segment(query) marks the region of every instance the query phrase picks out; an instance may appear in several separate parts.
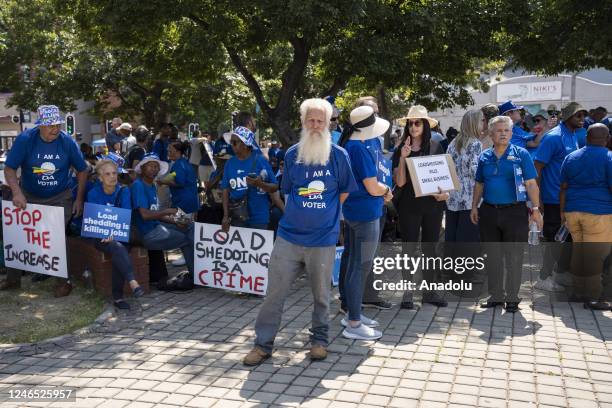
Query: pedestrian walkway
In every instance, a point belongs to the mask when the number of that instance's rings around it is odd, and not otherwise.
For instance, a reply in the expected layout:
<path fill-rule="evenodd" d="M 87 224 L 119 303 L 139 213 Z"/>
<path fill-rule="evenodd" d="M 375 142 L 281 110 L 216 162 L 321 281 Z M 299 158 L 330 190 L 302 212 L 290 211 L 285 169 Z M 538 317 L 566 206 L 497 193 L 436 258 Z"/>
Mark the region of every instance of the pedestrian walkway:
<path fill-rule="evenodd" d="M 363 407 L 516 407 L 612 407 L 612 312 L 587 311 L 578 303 L 537 301 L 533 309 L 528 302 L 521 304 L 521 313 L 505 314 L 502 309 L 482 310 L 470 302 L 450 302 L 449 307 L 439 309 L 426 305 L 417 311 L 400 310 L 376 311 L 367 309 L 381 324 L 385 336 L 377 342 L 352 341 L 342 338 L 337 302 L 332 305 L 330 356 L 323 362 L 311 362 L 306 354 L 311 314 L 311 297 L 306 281 L 299 279 L 286 303 L 282 329 L 278 337 L 274 357 L 255 369 L 244 367 L 240 362 L 252 346 L 254 322 L 262 299 L 202 288 L 185 293 L 154 292 L 141 300 L 141 308 L 104 327 L 100 331 L 39 354 L 13 351 L 0 353 L 0 388 L 12 385 L 46 385 L 76 387 L 77 403 L 0 404 L 4 407 L 18 406 L 85 407 L 244 407 L 248 406 Z"/>

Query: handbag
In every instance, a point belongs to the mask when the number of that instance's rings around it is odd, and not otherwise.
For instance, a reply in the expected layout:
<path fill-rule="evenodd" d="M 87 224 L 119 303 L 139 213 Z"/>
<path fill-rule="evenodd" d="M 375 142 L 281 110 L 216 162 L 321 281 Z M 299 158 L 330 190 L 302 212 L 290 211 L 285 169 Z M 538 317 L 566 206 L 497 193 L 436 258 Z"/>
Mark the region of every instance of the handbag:
<path fill-rule="evenodd" d="M 248 195 L 250 187 L 247 187 L 247 191 L 243 197 L 237 200 L 229 200 L 228 207 L 232 223 L 245 223 L 249 219 L 248 202 Z M 256 157 L 254 157 L 252 166 L 251 171 L 252 173 L 256 168 Z"/>

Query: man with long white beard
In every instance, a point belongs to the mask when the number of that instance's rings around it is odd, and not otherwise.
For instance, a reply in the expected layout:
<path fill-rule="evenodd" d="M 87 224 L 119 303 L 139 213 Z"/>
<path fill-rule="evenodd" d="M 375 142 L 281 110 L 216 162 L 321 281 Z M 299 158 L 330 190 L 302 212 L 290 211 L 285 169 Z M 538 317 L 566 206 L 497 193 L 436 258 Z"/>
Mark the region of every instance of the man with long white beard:
<path fill-rule="evenodd" d="M 288 149 L 285 158 L 281 190 L 286 196 L 285 212 L 279 224 L 277 236 L 269 263 L 268 274 L 268 293 L 260 310 L 255 326 L 256 335 L 255 346 L 242 361 L 246 365 L 258 365 L 271 356 L 275 337 L 280 327 L 284 301 L 289 294 L 293 281 L 304 272 L 308 275 L 314 300 L 312 318 L 310 359 L 321 360 L 327 358 L 329 305 L 331 293 L 331 278 L 335 257 L 335 247 L 339 233 L 339 221 L 341 205 L 351 191 L 356 191 L 357 187 L 346 151 L 337 145 L 332 144 L 328 128 L 333 108 L 325 99 L 313 98 L 303 102 L 300 107 L 302 128 L 300 142 Z"/>

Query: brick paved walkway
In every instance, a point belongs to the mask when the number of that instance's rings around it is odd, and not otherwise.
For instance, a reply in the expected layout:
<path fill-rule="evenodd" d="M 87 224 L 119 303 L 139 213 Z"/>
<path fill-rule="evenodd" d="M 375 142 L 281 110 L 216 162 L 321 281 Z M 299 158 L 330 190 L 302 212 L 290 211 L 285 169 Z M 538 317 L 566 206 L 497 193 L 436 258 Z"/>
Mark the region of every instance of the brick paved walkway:
<path fill-rule="evenodd" d="M 480 310 L 470 302 L 451 302 L 447 308 L 439 309 L 426 305 L 418 311 L 393 310 L 368 312 L 382 323 L 384 335 L 379 342 L 355 342 L 342 338 L 337 302 L 332 305 L 330 357 L 324 362 L 310 362 L 306 355 L 310 318 L 311 298 L 305 281 L 299 280 L 287 302 L 282 328 L 274 357 L 254 370 L 242 366 L 241 360 L 252 346 L 253 325 L 261 299 L 244 297 L 216 290 L 199 288 L 191 292 L 178 294 L 154 292 L 142 300 L 142 308 L 120 319 L 105 330 L 41 354 L 28 356 L 12 353 L 0 354 L 0 387 L 15 384 L 70 386 L 78 388 L 76 403 L 44 403 L 18 406 L 137 407 L 185 406 L 189 407 L 302 406 L 342 408 L 374 406 L 413 407 L 481 406 L 486 407 L 612 407 L 612 312 L 595 312 L 584 310 L 581 304 L 556 301 L 551 304 L 546 297 L 537 299 L 535 307 L 523 302 L 521 312 L 513 315 L 497 310 Z M 522 292 L 531 292 L 526 283 Z M 15 406 L 0 402 L 1 407 Z"/>

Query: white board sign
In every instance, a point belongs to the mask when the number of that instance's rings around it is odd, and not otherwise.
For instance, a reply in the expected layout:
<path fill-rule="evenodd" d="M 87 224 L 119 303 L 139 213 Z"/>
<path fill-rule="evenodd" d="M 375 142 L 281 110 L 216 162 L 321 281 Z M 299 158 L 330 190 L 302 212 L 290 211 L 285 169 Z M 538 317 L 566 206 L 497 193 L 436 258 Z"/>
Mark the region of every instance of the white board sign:
<path fill-rule="evenodd" d="M 415 197 L 417 197 L 439 193 L 439 188 L 445 192 L 451 191 L 459 189 L 459 183 L 456 172 L 455 165 L 450 155 L 445 154 L 441 155 L 435 155 L 410 158 L 406 158 L 407 163 L 411 179 L 415 193 Z"/>
<path fill-rule="evenodd" d="M 514 102 L 545 101 L 543 100 L 561 100 L 562 90 L 562 81 L 550 81 L 546 82 L 517 83 L 507 84 L 497 84 L 497 102 L 504 102 L 510 100 Z"/>
<path fill-rule="evenodd" d="M 220 225 L 212 224 L 195 223 L 194 234 L 194 284 L 240 292 L 266 295 L 268 280 L 268 264 L 272 250 L 274 236 L 273 231 L 245 228 L 231 227 L 228 233 L 223 232 Z"/>
<path fill-rule="evenodd" d="M 16 207 L 11 202 L 2 200 L 2 222 L 4 238 L 3 243 L 3 248 L 6 266 L 17 269 L 59 277 L 68 278 L 66 258 L 66 243 L 64 219 L 64 209 L 60 207 L 31 204 L 27 204 L 25 211 Z"/>

